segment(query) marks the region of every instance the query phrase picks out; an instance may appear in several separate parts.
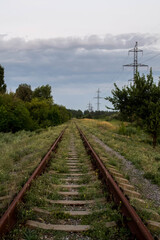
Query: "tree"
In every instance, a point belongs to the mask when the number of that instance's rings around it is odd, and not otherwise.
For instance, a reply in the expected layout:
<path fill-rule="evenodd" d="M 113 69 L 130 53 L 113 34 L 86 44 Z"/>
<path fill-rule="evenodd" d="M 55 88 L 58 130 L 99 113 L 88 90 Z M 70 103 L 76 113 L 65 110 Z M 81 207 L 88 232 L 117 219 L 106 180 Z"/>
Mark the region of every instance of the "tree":
<path fill-rule="evenodd" d="M 49 99 L 52 99 L 51 92 L 51 85 L 50 87 L 48 84 L 44 86 L 43 84 L 41 87 L 37 87 L 33 92 L 33 98 Z"/>
<path fill-rule="evenodd" d="M 69 112 L 71 117 L 74 118 L 79 118 L 79 119 L 83 117 L 83 112 L 80 110 L 67 109 Z"/>
<path fill-rule="evenodd" d="M 24 102 L 17 98 L 16 98 L 14 94 L 10 93 L 11 94 L 1 94 L 0 97 L 0 131 L 5 132 L 11 132 L 9 131 L 15 132 L 21 130 L 33 130 L 33 123 L 29 112 L 26 108 Z"/>
<path fill-rule="evenodd" d="M 67 109 L 63 106 L 61 105 L 59 105 L 58 108 L 59 108 L 59 112 L 61 117 L 60 119 L 60 123 L 63 123 L 67 121 L 71 118 L 71 116 Z"/>
<path fill-rule="evenodd" d="M 152 70 L 151 68 L 149 75 L 148 73 L 147 78 L 146 80 L 144 74 L 141 78 L 139 74 L 137 74 L 134 83 L 129 86 L 124 86 L 121 91 L 117 86 L 115 83 L 115 88 L 112 92 L 113 97 L 106 97 L 105 99 L 110 101 L 113 105 L 115 109 L 115 110 L 119 110 L 123 117 L 127 118 L 130 120 L 135 120 L 140 119 L 148 132 L 152 135 L 153 141 L 153 147 L 155 147 L 157 142 L 157 138 L 160 132 L 160 81 L 157 86 L 153 81 Z"/>
<path fill-rule="evenodd" d="M 31 101 L 32 97 L 32 93 L 33 93 L 31 89 L 31 86 L 27 84 L 20 84 L 16 90 L 16 96 L 22 100 L 26 102 L 27 100 L 28 102 Z"/>
<path fill-rule="evenodd" d="M 51 109 L 49 113 L 49 116 L 48 117 L 51 122 L 51 125 L 55 126 L 61 124 L 61 115 L 59 110 L 59 106 L 55 104 L 54 104 Z"/>
<path fill-rule="evenodd" d="M 0 64 L 0 93 L 3 94 L 6 92 L 6 84 L 4 82 L 4 69 Z"/>

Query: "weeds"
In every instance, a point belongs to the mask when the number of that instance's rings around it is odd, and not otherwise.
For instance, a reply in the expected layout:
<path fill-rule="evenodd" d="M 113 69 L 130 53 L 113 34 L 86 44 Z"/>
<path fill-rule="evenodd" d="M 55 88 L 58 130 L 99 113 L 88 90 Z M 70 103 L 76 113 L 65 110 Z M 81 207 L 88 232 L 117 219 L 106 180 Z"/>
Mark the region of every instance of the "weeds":
<path fill-rule="evenodd" d="M 23 236 L 25 240 L 39 240 L 39 237 L 35 231 L 30 229 L 26 229 L 26 231 L 25 231 Z"/>
<path fill-rule="evenodd" d="M 87 166 L 90 160 L 86 153 L 80 138 L 77 133 L 74 126 L 74 128 L 67 129 L 63 139 L 58 148 L 56 154 L 52 154 L 51 162 L 48 167 L 48 171 L 34 181 L 30 189 L 25 196 L 24 200 L 25 204 L 18 206 L 19 215 L 18 216 L 19 220 L 23 219 L 24 222 L 28 219 L 36 220 L 40 222 L 55 224 L 87 224 L 91 225 L 91 229 L 86 232 L 81 234 L 65 233 L 59 231 L 33 230 L 27 230 L 27 228 L 22 229 L 19 233 L 18 237 L 12 238 L 16 240 L 20 239 L 20 237 L 26 240 L 49 239 L 89 239 L 90 237 L 94 240 L 98 239 L 102 240 L 107 239 L 127 239 L 128 233 L 126 229 L 122 226 L 123 224 L 121 216 L 116 209 L 113 209 L 113 204 L 99 201 L 97 199 L 106 197 L 101 190 L 101 184 L 97 178 L 97 171 L 94 175 L 86 174 L 87 170 Z M 57 204 L 51 204 L 46 201 L 46 199 L 50 199 L 54 200 L 63 198 L 68 200 L 68 197 L 60 196 L 59 189 L 61 188 L 58 185 L 62 183 L 65 178 L 62 173 L 68 173 L 68 168 L 65 160 L 68 155 L 69 141 L 70 139 L 69 134 L 72 130 L 72 135 L 76 135 L 75 146 L 78 158 L 85 167 L 81 166 L 80 168 L 85 175 L 80 176 L 79 184 L 86 184 L 88 185 L 77 189 L 79 195 L 75 196 L 77 200 L 86 199 L 91 199 L 95 200 L 95 203 L 84 207 L 89 208 L 90 211 L 95 210 L 95 213 L 84 216 L 72 216 L 63 211 L 70 210 L 83 210 L 83 207 L 76 208 L 76 206 L 65 206 Z M 115 221 L 121 224 L 120 227 L 106 228 L 106 223 L 111 221 Z M 33 210 L 34 206 L 49 211 L 51 214 L 42 214 Z M 57 187 L 51 186 L 56 183 Z M 60 191 L 63 191 L 62 187 Z"/>
<path fill-rule="evenodd" d="M 91 120 L 93 121 L 87 120 L 79 120 L 78 123 L 88 136 L 91 134 L 95 135 L 110 147 L 112 148 L 134 164 L 136 168 L 140 169 L 144 171 L 144 177 L 145 177 L 160 186 L 160 177 L 159 172 L 160 166 L 159 161 L 160 163 L 160 149 L 158 146 L 153 152 L 152 142 L 151 138 L 145 132 L 140 129 L 133 126 L 128 125 L 125 123 L 121 123 L 119 130 L 121 134 L 117 134 L 117 130 L 119 122 L 117 124 L 117 128 L 99 129 L 97 126 L 97 121 Z M 114 157 L 110 154 L 105 153 L 110 161 L 108 161 L 111 165 L 115 165 L 120 161 Z M 95 149 L 98 154 L 102 152 L 102 148 L 98 147 L 99 149 Z M 94 144 L 94 141 L 91 142 Z"/>
<path fill-rule="evenodd" d="M 46 154 L 48 147 L 52 144 L 59 134 L 64 127 L 62 124 L 61 126 L 49 128 L 47 130 L 39 131 L 38 133 L 34 132 L 29 132 L 21 131 L 14 134 L 10 133 L 0 133 L 0 144 L 1 148 L 0 159 L 0 184 L 1 196 L 5 195 L 8 192 L 16 192 L 20 187 L 24 185 L 29 176 L 31 175 L 35 168 L 41 160 L 42 156 Z"/>

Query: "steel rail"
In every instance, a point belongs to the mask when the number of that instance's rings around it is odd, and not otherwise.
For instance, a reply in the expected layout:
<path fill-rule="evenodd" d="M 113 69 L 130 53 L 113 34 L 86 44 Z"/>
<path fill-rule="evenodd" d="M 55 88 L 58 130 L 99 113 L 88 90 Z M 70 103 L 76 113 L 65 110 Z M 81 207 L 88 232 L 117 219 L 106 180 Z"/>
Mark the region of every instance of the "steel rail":
<path fill-rule="evenodd" d="M 138 215 L 135 210 L 130 204 L 128 200 L 123 193 L 106 168 L 99 156 L 96 153 L 92 147 L 84 134 L 80 128 L 76 125 L 78 130 L 85 146 L 87 148 L 88 152 L 92 157 L 95 161 L 96 166 L 100 172 L 100 174 L 112 195 L 113 199 L 120 208 L 122 214 L 125 218 L 127 224 L 129 228 L 132 233 L 137 239 L 142 240 L 152 240 L 154 239 L 148 229 L 144 224 L 141 219 Z"/>
<path fill-rule="evenodd" d="M 17 212 L 16 209 L 19 202 L 23 199 L 24 195 L 26 192 L 30 187 L 33 180 L 42 173 L 46 166 L 50 158 L 52 151 L 54 151 L 57 147 L 64 133 L 66 128 L 60 133 L 60 134 L 58 138 L 55 141 L 47 153 L 41 161 L 38 166 L 29 178 L 25 184 L 17 195 L 11 203 L 10 205 L 0 220 L 0 238 L 5 234 L 10 231 L 16 222 L 17 218 L 16 213 Z"/>

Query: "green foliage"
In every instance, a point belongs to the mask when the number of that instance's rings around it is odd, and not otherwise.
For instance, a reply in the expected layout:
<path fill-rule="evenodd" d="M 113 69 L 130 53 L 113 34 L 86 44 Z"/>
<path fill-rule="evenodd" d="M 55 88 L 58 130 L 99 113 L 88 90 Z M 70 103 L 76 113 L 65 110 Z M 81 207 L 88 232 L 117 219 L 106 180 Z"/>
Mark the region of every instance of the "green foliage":
<path fill-rule="evenodd" d="M 27 103 L 26 102 L 27 109 L 28 109 L 33 120 L 36 128 L 42 128 L 50 126 L 54 126 L 65 122 L 69 120 L 70 118 L 70 116 L 68 112 L 65 107 L 57 105 L 52 105 L 52 101 L 51 99 L 47 99 L 33 98 L 31 102 Z"/>
<path fill-rule="evenodd" d="M 60 123 L 63 123 L 67 121 L 71 118 L 71 116 L 67 110 L 64 106 L 58 106 L 60 115 Z"/>
<path fill-rule="evenodd" d="M 6 84 L 4 82 L 4 69 L 0 64 L 0 93 L 3 94 L 6 92 Z"/>
<path fill-rule="evenodd" d="M 137 133 L 137 129 L 135 127 L 131 126 L 124 126 L 126 125 L 122 122 L 118 130 L 118 133 L 124 135 L 130 136 Z"/>
<path fill-rule="evenodd" d="M 51 105 L 50 102 L 45 99 L 43 99 L 33 98 L 31 102 L 26 103 L 26 106 L 29 111 L 31 116 L 35 123 L 38 129 L 38 127 L 45 127 L 50 125 L 48 120 L 48 114 L 50 110 Z"/>
<path fill-rule="evenodd" d="M 53 100 L 51 94 L 51 88 L 49 85 L 43 86 L 36 88 L 32 95 L 31 86 L 26 84 L 20 84 L 16 90 L 16 94 L 12 93 L 8 94 L 2 94 L 1 92 L 0 99 L 0 131 L 3 132 L 10 132 L 8 131 L 15 132 L 21 130 L 34 130 L 47 127 L 61 124 L 67 121 L 71 118 L 71 115 L 64 106 L 61 106 L 53 104 Z"/>
<path fill-rule="evenodd" d="M 115 88 L 112 92 L 113 97 L 107 97 L 106 100 L 109 100 L 113 105 L 115 109 L 115 110 L 119 110 L 123 117 L 128 120 L 134 121 L 141 122 L 148 132 L 152 135 L 153 141 L 153 146 L 155 147 L 157 142 L 157 138 L 159 134 L 160 130 L 160 82 L 157 86 L 153 81 L 152 70 L 150 70 L 150 74 L 148 75 L 146 80 L 144 74 L 141 78 L 139 74 L 137 74 L 134 83 L 129 86 L 124 86 L 121 91 L 117 86 L 115 83 Z"/>
<path fill-rule="evenodd" d="M 31 86 L 27 84 L 20 84 L 18 88 L 16 90 L 16 96 L 22 100 L 25 101 L 31 101 L 32 97 L 32 93 Z"/>
<path fill-rule="evenodd" d="M 61 124 L 61 118 L 60 114 L 59 107 L 58 105 L 53 105 L 48 114 L 48 118 L 54 126 Z"/>
<path fill-rule="evenodd" d="M 83 117 L 83 112 L 81 110 L 77 110 L 69 109 L 68 110 L 70 113 L 73 119 L 74 118 L 78 118 L 79 119 Z"/>
<path fill-rule="evenodd" d="M 35 231 L 30 229 L 26 229 L 25 233 L 24 231 L 24 236 L 25 240 L 38 240 L 39 238 L 39 237 Z"/>
<path fill-rule="evenodd" d="M 83 118 L 99 119 L 103 119 L 105 120 L 110 117 L 111 118 L 115 113 L 116 112 L 110 111 L 94 111 L 90 112 L 87 110 L 85 110 L 84 113 Z"/>
<path fill-rule="evenodd" d="M 148 172 L 144 174 L 144 177 L 151 180 L 152 183 L 160 185 L 160 173 L 159 172 L 155 174 L 151 172 Z"/>
<path fill-rule="evenodd" d="M 33 123 L 29 112 L 26 108 L 24 102 L 16 98 L 15 97 L 13 94 L 2 94 L 4 95 L 0 95 L 0 131 L 7 132 L 11 131 L 14 132 L 21 130 L 21 129 L 28 130 L 32 129 L 32 125 Z"/>
<path fill-rule="evenodd" d="M 84 111 L 84 113 L 80 110 L 67 109 L 69 112 L 72 118 L 76 118 L 80 119 L 84 118 L 99 119 L 103 119 L 105 120 L 110 117 L 111 119 L 114 114 L 114 118 L 116 113 L 114 110 L 114 112 L 112 111 L 94 111 L 90 112 L 87 110 Z"/>
<path fill-rule="evenodd" d="M 33 98 L 49 99 L 52 99 L 51 92 L 51 86 L 50 86 L 47 84 L 46 86 L 42 85 L 41 87 L 37 87 L 33 92 Z"/>
<path fill-rule="evenodd" d="M 160 160 L 160 156 L 156 156 L 155 159 L 158 163 Z"/>

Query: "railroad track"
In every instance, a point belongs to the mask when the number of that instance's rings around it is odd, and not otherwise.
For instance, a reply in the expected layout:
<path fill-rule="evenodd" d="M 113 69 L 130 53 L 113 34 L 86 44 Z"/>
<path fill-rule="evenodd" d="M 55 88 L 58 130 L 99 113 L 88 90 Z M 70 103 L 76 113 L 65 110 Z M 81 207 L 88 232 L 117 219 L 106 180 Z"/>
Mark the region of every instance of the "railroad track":
<path fill-rule="evenodd" d="M 16 197 L 0 220 L 0 233 L 3 239 L 15 239 L 19 240 L 26 239 L 102 239 L 153 239 L 150 233 L 129 203 L 128 201 L 107 170 L 104 166 L 102 161 L 95 152 L 89 143 L 82 131 L 74 126 L 71 126 L 63 131 L 57 139 L 38 167 Z M 106 201 L 112 196 L 115 203 Z M 102 178 L 103 185 L 98 178 L 98 174 Z M 58 152 L 53 153 L 59 144 Z M 92 163 L 87 153 L 91 155 Z M 113 165 L 110 168 L 114 171 Z M 38 179 L 35 178 L 41 174 Z M 129 226 L 130 232 L 126 226 Z M 84 149 L 83 144 L 85 145 L 86 149 Z M 30 187 L 30 191 L 26 192 Z M 80 140 L 80 135 L 83 141 Z M 116 202 L 117 210 L 115 207 Z M 63 136 L 62 142 L 60 142 Z"/>

